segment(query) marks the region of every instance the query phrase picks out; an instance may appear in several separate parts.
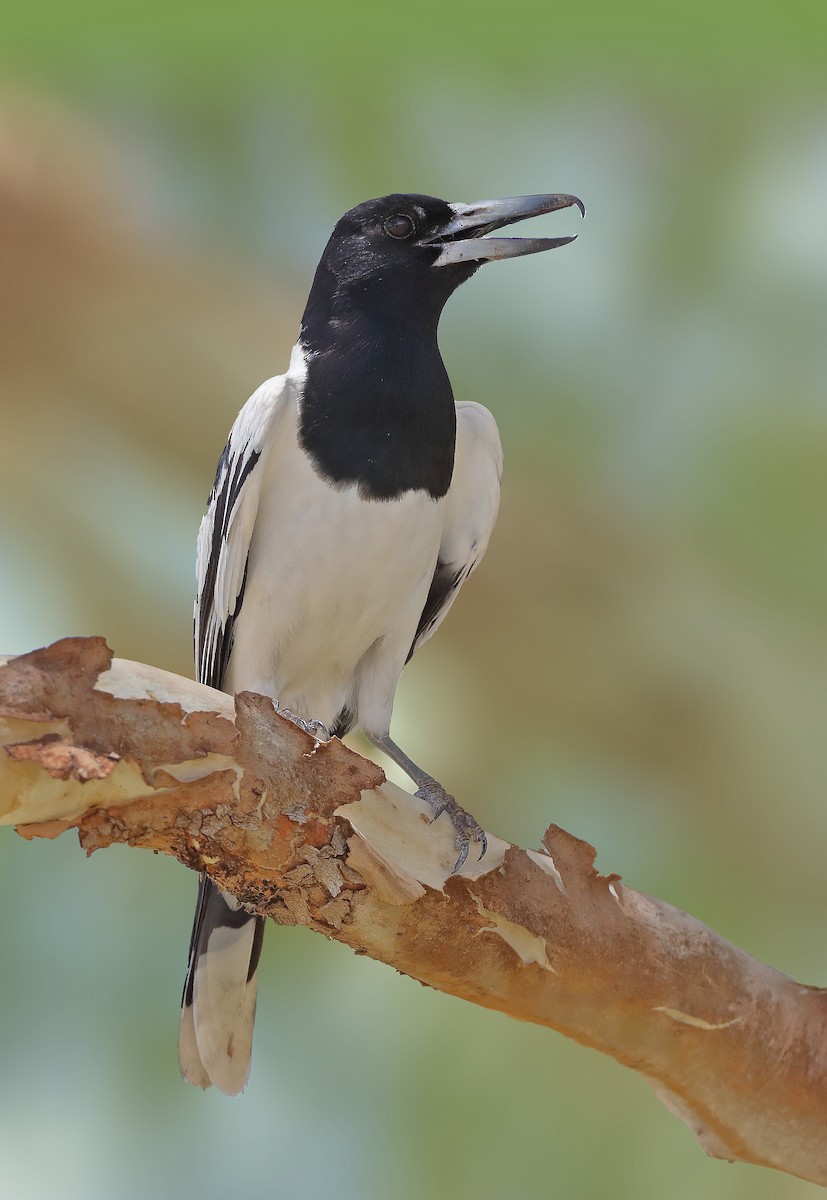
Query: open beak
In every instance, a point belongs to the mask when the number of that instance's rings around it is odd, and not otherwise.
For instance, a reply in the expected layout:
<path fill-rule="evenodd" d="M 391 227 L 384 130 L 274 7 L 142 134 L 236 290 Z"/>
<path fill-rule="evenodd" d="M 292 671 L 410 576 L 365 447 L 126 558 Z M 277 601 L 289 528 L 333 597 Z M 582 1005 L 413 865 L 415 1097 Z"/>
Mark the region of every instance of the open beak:
<path fill-rule="evenodd" d="M 478 202 L 471 204 L 457 203 L 450 205 L 455 214 L 454 218 L 431 245 L 442 246 L 442 251 L 434 265 L 439 267 L 466 262 L 511 258 L 560 247 L 574 241 L 577 235 L 554 238 L 493 238 L 485 236 L 495 230 L 522 220 L 572 206 L 576 206 L 584 218 L 586 209 L 580 199 L 573 195 L 554 194 L 516 197 Z"/>

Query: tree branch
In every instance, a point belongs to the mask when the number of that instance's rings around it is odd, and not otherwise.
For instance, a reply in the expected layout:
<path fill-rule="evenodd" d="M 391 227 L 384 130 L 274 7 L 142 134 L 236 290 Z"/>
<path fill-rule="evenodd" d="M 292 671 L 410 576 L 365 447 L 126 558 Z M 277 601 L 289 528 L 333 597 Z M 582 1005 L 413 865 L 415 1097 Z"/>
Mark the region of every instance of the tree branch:
<path fill-rule="evenodd" d="M 827 1174 L 827 996 L 756 961 L 686 914 L 595 872 L 593 848 L 552 825 L 545 834 L 543 852 L 523 851 L 489 834 L 489 853 L 454 876 L 453 832 L 447 822 L 429 823 L 427 806 L 386 781 L 380 769 L 336 741 L 321 745 L 275 712 L 269 700 L 247 692 L 233 698 L 164 671 L 114 658 L 102 639 L 70 639 L 0 664 L 0 823 L 15 825 L 24 837 L 53 836 L 73 826 L 88 853 L 117 841 L 162 851 L 209 875 L 251 909 L 284 924 L 301 923 L 443 991 L 560 1031 L 617 1059 L 648 1077 L 667 1106 L 688 1123 L 709 1155 L 770 1166 L 825 1185 Z"/>

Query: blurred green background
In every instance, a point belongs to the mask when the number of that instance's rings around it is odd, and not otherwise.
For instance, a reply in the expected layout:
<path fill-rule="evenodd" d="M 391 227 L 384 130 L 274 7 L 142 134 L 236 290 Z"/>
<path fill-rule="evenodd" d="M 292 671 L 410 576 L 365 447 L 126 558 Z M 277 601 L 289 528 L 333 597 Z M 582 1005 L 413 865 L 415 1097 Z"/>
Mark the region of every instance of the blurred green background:
<path fill-rule="evenodd" d="M 67 634 L 105 634 L 116 653 L 189 674 L 194 537 L 220 448 L 238 407 L 263 378 L 285 369 L 313 268 L 339 213 L 368 196 L 413 189 L 460 200 L 562 189 L 584 197 L 588 221 L 557 215 L 553 232 L 580 232 L 578 243 L 556 254 L 487 267 L 446 310 L 441 340 L 457 396 L 486 402 L 499 419 L 507 456 L 502 513 L 488 558 L 440 634 L 407 670 L 396 705 L 395 735 L 494 831 L 534 847 L 551 819 L 597 845 L 599 867 L 692 912 L 759 957 L 804 981 L 825 984 L 825 600 L 827 596 L 827 9 L 822 0 L 517 6 L 333 4 L 44 2 L 3 6 L 0 99 L 0 651 L 19 652 Z M 28 846 L 7 831 L 0 839 L 0 1196 L 10 1200 L 248 1196 L 492 1200 L 496 1197 L 807 1198 L 816 1188 L 768 1171 L 711 1162 L 638 1076 L 559 1037 L 437 994 L 303 930 L 271 930 L 265 950 L 252 1083 L 237 1102 L 179 1082 L 174 1040 L 196 881 L 174 862 L 115 848 L 85 862 L 72 837 Z"/>

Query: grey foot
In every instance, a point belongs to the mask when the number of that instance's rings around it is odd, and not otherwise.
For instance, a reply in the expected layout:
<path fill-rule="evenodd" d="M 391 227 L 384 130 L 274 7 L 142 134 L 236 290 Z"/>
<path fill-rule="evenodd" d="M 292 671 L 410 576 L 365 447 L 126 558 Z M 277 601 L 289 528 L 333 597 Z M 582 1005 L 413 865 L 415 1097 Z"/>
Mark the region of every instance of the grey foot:
<path fill-rule="evenodd" d="M 460 806 L 452 796 L 448 794 L 438 782 L 431 781 L 424 784 L 417 790 L 416 795 L 427 802 L 433 809 L 432 820 L 436 820 L 443 812 L 447 814 L 455 830 L 455 845 L 459 853 L 451 874 L 460 870 L 466 861 L 471 841 L 481 844 L 480 860 L 487 851 L 487 838 L 485 832 L 475 819 Z"/>
<path fill-rule="evenodd" d="M 316 741 L 325 743 L 331 740 L 330 730 L 322 722 L 315 720 L 307 720 L 287 709 L 279 706 L 276 702 L 275 707 L 278 713 L 289 720 L 315 739 Z"/>

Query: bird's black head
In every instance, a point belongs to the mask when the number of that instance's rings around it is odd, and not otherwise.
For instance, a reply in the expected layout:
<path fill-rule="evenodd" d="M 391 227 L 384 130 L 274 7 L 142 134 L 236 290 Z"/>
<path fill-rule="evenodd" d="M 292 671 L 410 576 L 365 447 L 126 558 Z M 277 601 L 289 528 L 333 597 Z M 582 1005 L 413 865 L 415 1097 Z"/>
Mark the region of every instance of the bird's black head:
<path fill-rule="evenodd" d="M 571 195 L 537 195 L 468 204 L 449 203 L 436 197 L 414 194 L 394 194 L 362 203 L 345 214 L 336 225 L 317 268 L 303 323 L 303 332 L 312 332 L 312 325 L 334 319 L 343 309 L 369 312 L 373 308 L 402 320 L 435 325 L 447 298 L 486 261 L 532 253 L 567 244 L 573 237 L 516 239 L 486 237 L 491 231 L 523 219 L 574 205 L 584 214 L 583 202 Z"/>
<path fill-rule="evenodd" d="M 307 365 L 301 395 L 300 442 L 319 474 L 334 486 L 358 486 L 364 500 L 387 501 L 411 490 L 423 490 L 435 500 L 447 494 L 454 463 L 456 416 L 452 390 L 437 344 L 437 326 L 442 308 L 453 291 L 487 260 L 532 253 L 569 243 L 573 238 L 511 239 L 487 237 L 493 230 L 531 216 L 582 203 L 570 195 L 531 196 L 469 204 L 453 204 L 425 195 L 396 194 L 365 202 L 344 215 L 337 224 L 317 268 L 302 323 L 300 339 Z"/>

